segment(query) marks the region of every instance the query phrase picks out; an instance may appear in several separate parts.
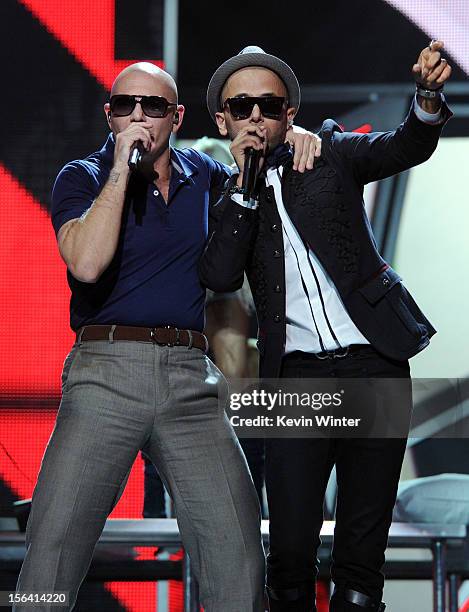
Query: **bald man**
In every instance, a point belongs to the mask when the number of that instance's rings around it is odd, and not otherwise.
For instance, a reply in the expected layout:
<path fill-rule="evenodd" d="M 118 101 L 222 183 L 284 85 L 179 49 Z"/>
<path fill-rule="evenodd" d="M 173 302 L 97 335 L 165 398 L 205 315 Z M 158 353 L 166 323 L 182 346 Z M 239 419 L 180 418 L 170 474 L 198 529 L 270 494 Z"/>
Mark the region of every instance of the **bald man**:
<path fill-rule="evenodd" d="M 205 354 L 207 345 L 203 330 L 205 292 L 198 279 L 197 264 L 206 240 L 209 194 L 220 189 L 229 175 L 229 169 L 200 152 L 170 148 L 168 139 L 180 129 L 184 113 L 173 78 L 150 64 L 140 63 L 123 70 L 113 85 L 110 101 L 104 107 L 111 133 L 101 150 L 84 159 L 68 163 L 59 174 L 53 189 L 52 219 L 61 255 L 67 266 L 71 293 L 71 325 L 77 339 L 66 359 L 62 377 L 62 398 L 53 434 L 46 449 L 34 494 L 26 535 L 27 550 L 16 590 L 22 593 L 67 591 L 70 599 L 65 609 L 72 610 L 106 520 L 119 498 L 137 453 L 142 449 L 154 462 L 174 501 L 184 547 L 189 552 L 200 587 L 200 598 L 206 612 L 263 611 L 264 554 L 260 536 L 259 502 L 242 453 L 224 411 L 228 388 L 221 374 Z M 128 163 L 130 153 L 138 145 L 143 152 L 139 170 L 131 172 Z M 51 604 L 40 604 L 34 609 L 49 610 Z M 16 612 L 26 607 L 15 605 Z"/>

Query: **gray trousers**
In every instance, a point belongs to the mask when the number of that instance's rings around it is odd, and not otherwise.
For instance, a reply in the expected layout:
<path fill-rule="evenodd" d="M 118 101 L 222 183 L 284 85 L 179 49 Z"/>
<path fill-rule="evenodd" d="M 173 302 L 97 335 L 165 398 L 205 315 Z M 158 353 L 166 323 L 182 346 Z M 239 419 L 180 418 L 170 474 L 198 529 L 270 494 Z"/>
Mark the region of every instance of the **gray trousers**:
<path fill-rule="evenodd" d="M 198 349 L 182 347 L 165 347 L 143 342 L 92 341 L 74 345 L 65 362 L 62 378 L 62 398 L 54 430 L 47 446 L 34 492 L 26 536 L 26 554 L 17 585 L 17 591 L 70 591 L 70 611 L 91 563 L 93 551 L 109 515 L 118 499 L 138 451 L 144 450 L 155 464 L 173 500 L 184 546 L 189 554 L 200 589 L 200 598 L 206 612 L 259 612 L 263 610 L 264 554 L 261 540 L 259 503 L 244 457 L 224 411 L 228 390 L 226 381 L 211 361 Z M 12 609 L 18 612 L 32 609 L 17 605 Z M 44 611 L 52 609 L 48 605 L 34 608 Z"/>

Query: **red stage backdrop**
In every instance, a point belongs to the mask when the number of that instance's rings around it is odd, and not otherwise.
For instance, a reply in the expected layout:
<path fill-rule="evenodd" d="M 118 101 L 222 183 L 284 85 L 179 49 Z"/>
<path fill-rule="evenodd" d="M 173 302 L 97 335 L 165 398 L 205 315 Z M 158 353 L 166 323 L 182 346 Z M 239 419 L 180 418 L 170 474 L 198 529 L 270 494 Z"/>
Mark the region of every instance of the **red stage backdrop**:
<path fill-rule="evenodd" d="M 60 377 L 63 361 L 73 342 L 73 335 L 69 327 L 69 294 L 65 266 L 59 255 L 49 216 L 49 196 L 53 178 L 67 160 L 96 151 L 105 135 L 104 116 L 98 130 L 95 111 L 106 99 L 114 77 L 122 68 L 136 60 L 145 59 L 163 67 L 162 55 L 132 55 L 132 38 L 116 40 L 119 22 L 125 19 L 125 6 L 117 0 L 7 0 L 2 7 L 5 45 L 20 41 L 27 51 L 19 52 L 17 69 L 24 68 L 40 76 L 44 92 L 35 94 L 46 106 L 33 117 L 40 122 L 29 126 L 30 114 L 25 114 L 24 125 L 15 117 L 5 131 L 10 153 L 6 144 L 0 158 L 0 279 L 1 328 L 0 339 L 0 516 L 12 515 L 12 501 L 31 498 L 42 456 L 53 427 L 60 394 Z M 110 582 L 103 585 L 108 594 L 103 599 L 81 603 L 81 610 L 125 610 L 137 612 L 155 612 L 157 603 L 157 584 L 148 582 L 136 583 Z M 112 514 L 112 518 L 141 518 L 143 506 L 143 462 L 140 455 L 134 466 L 125 492 Z M 34 153 L 34 167 L 45 167 L 48 174 L 39 176 L 31 166 L 31 148 L 23 157 L 21 146 L 33 129 L 44 129 L 47 124 L 48 138 Z M 72 120 L 80 107 L 90 110 L 89 129 L 80 137 L 81 127 L 76 125 L 70 140 L 74 142 L 67 146 L 67 112 Z M 71 69 L 75 75 L 71 97 L 65 86 L 58 104 L 63 110 L 60 116 L 48 109 L 47 98 L 58 85 L 70 82 Z M 171 612 L 182 610 L 182 596 L 180 583 L 170 583 L 168 591 Z M 34 86 L 30 83 L 14 95 L 27 96 L 35 114 Z M 155 548 L 136 548 L 135 558 L 155 559 Z M 162 31 L 163 8 L 161 2 L 152 2 L 151 12 L 157 10 Z M 152 42 L 152 50 L 163 47 L 160 40 Z M 29 162 L 27 169 L 22 162 L 26 156 Z M 95 98 L 89 99 L 90 89 Z"/>

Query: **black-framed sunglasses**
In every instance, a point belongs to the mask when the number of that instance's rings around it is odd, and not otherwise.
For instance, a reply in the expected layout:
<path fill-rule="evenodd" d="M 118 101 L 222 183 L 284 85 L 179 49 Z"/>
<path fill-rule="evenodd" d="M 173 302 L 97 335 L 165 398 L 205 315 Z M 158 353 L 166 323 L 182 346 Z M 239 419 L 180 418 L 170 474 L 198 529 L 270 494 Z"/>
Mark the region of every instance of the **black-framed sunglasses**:
<path fill-rule="evenodd" d="M 118 94 L 112 96 L 110 100 L 110 109 L 113 115 L 117 117 L 129 116 L 134 110 L 137 103 L 141 105 L 142 110 L 145 115 L 152 118 L 161 118 L 166 116 L 170 107 L 177 107 L 177 103 L 171 103 L 163 97 L 157 96 L 140 96 L 132 95 Z"/>
<path fill-rule="evenodd" d="M 263 116 L 267 118 L 279 120 L 285 107 L 286 99 L 285 97 L 274 96 L 256 97 L 244 96 L 246 97 L 235 97 L 226 99 L 226 100 L 223 106 L 228 107 L 231 114 L 235 119 L 248 119 L 252 113 L 254 106 L 258 105 Z"/>

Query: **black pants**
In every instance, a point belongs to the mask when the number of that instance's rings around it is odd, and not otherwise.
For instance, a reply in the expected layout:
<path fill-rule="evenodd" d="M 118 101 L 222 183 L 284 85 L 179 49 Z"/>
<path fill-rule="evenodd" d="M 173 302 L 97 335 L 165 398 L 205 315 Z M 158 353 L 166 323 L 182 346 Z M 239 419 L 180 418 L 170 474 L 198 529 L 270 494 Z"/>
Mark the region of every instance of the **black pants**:
<path fill-rule="evenodd" d="M 323 520 L 323 499 L 332 467 L 336 465 L 338 488 L 336 523 L 331 572 L 334 583 L 339 589 L 354 589 L 380 602 L 385 578 L 381 572 L 406 442 L 403 438 L 370 438 L 316 439 L 266 439 L 266 484 L 270 521 L 270 551 L 268 557 L 268 584 L 281 599 L 275 603 L 275 610 L 315 610 L 312 597 L 317 570 L 316 552 L 320 542 L 319 535 Z M 293 353 L 284 358 L 281 378 L 288 378 L 410 378 L 408 362 L 397 362 L 386 358 L 367 345 L 357 352 L 340 359 L 319 360 L 314 356 L 299 352 Z M 280 604 L 284 594 L 286 600 L 306 598 L 304 605 Z M 410 417 L 411 395 L 409 382 L 408 407 Z"/>

